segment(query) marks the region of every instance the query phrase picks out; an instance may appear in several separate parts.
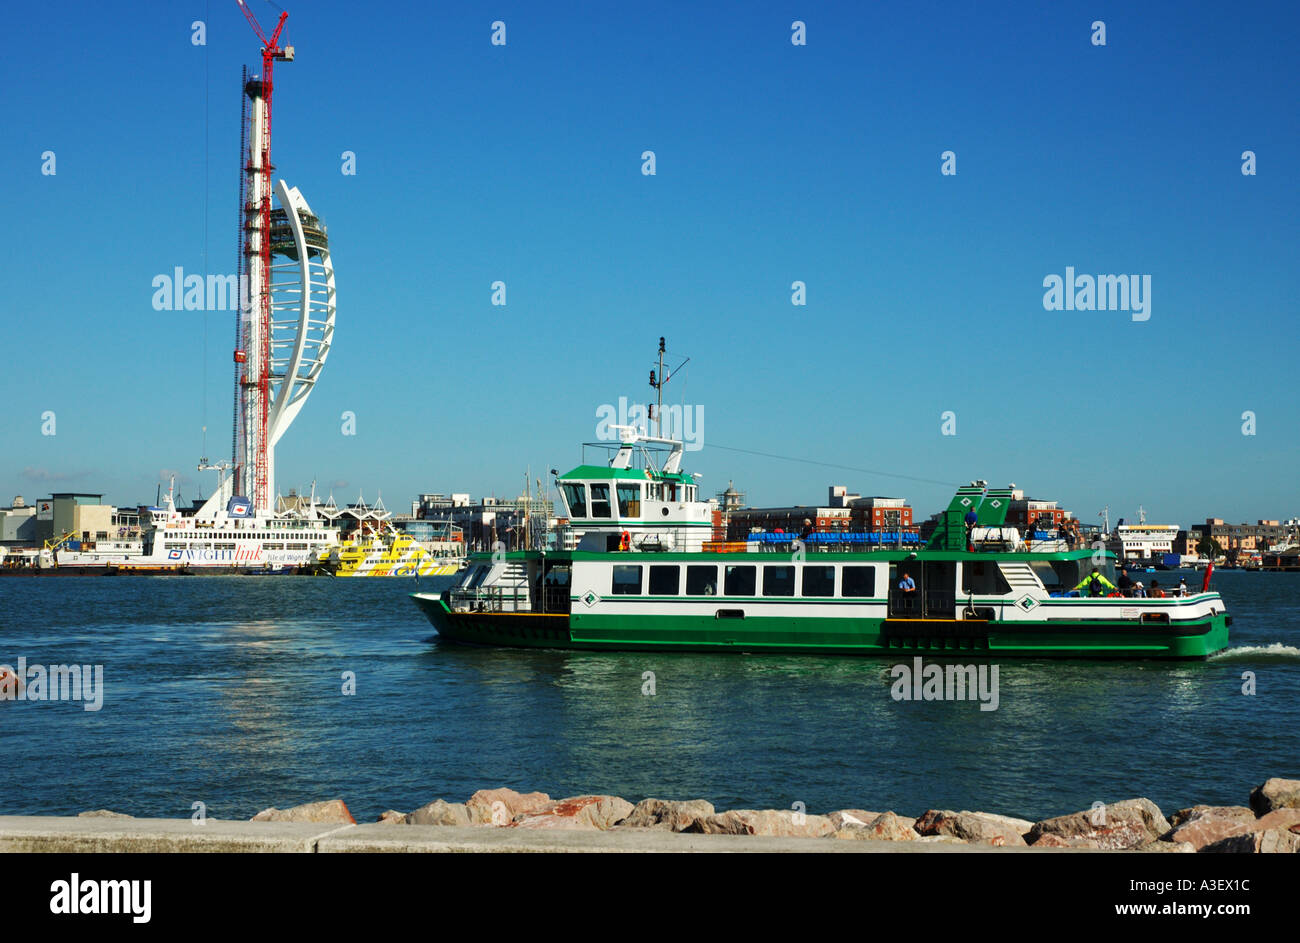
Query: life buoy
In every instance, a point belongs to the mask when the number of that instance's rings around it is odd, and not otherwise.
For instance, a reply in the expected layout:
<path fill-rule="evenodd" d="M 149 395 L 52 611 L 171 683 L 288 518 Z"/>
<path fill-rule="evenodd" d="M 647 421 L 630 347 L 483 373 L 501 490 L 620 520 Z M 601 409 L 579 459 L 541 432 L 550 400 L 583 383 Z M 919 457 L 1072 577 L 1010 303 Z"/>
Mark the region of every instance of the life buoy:
<path fill-rule="evenodd" d="M 620 551 L 626 551 L 630 550 L 631 541 L 630 534 L 627 530 L 624 530 L 621 535 L 620 540 Z"/>

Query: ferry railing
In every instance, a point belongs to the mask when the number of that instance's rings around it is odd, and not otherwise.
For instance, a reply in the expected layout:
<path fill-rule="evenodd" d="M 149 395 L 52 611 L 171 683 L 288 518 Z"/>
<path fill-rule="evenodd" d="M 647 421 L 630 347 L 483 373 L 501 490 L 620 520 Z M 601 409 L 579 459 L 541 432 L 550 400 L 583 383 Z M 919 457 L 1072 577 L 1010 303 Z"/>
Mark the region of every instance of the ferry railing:
<path fill-rule="evenodd" d="M 889 597 L 888 612 L 891 617 L 916 618 L 921 617 L 921 595 L 918 591 L 906 592 L 899 590 L 890 591 Z"/>
<path fill-rule="evenodd" d="M 747 535 L 745 540 L 755 545 L 760 552 L 791 553 L 799 541 L 808 552 L 861 552 L 874 550 L 915 549 L 923 544 L 918 531 L 898 531 L 850 532 L 846 531 L 814 532 L 804 537 L 791 533 L 760 532 Z"/>
<path fill-rule="evenodd" d="M 514 586 L 500 586 L 463 590 L 452 590 L 449 597 L 451 607 L 456 610 L 466 610 L 474 612 L 523 612 L 532 611 L 529 589 L 526 585 Z"/>

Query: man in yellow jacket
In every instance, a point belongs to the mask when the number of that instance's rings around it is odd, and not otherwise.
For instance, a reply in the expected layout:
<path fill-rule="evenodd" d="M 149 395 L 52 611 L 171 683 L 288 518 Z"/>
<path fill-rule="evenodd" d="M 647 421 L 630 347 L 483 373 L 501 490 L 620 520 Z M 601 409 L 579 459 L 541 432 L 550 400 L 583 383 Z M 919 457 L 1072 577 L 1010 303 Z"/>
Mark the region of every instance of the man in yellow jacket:
<path fill-rule="evenodd" d="M 1074 589 L 1082 595 L 1086 587 L 1088 595 L 1096 597 L 1105 595 L 1107 586 L 1111 591 L 1117 591 L 1117 587 L 1108 580 L 1105 576 L 1100 573 L 1098 568 L 1094 567 L 1091 574 L 1079 582 Z"/>

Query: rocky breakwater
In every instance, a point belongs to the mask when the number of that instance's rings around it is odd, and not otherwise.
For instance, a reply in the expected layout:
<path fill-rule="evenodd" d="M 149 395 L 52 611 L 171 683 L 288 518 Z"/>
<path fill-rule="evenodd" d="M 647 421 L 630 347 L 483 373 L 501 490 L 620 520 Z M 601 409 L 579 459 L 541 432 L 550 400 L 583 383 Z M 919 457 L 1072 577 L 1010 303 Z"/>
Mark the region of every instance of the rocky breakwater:
<path fill-rule="evenodd" d="M 648 798 L 634 804 L 614 795 L 586 795 L 555 799 L 541 792 L 521 793 L 505 788 L 479 790 L 463 803 L 436 799 L 408 814 L 390 809 L 378 818 L 383 824 L 528 829 L 575 829 L 613 832 L 650 829 L 709 835 L 747 835 L 1056 849 L 1188 853 L 1300 853 L 1300 780 L 1274 778 L 1252 790 L 1246 806 L 1193 805 L 1167 816 L 1148 798 L 1128 799 L 1037 821 L 987 812 L 928 809 L 916 818 L 884 810 L 845 809 L 817 815 L 795 810 L 717 810 L 709 801 Z M 356 823 L 342 799 L 282 809 L 267 809 L 252 820 Z"/>

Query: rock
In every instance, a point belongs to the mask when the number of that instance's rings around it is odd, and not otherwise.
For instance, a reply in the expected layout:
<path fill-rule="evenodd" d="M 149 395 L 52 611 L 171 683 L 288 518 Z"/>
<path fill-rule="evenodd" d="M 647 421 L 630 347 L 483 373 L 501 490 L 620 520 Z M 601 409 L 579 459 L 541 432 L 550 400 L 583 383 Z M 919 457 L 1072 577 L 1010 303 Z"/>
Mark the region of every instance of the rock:
<path fill-rule="evenodd" d="M 1271 778 L 1251 792 L 1249 802 L 1258 817 L 1281 808 L 1300 808 L 1300 780 L 1275 778 Z"/>
<path fill-rule="evenodd" d="M 511 823 L 511 827 L 527 829 L 592 829 L 605 830 L 628 817 L 634 808 L 630 802 L 616 796 L 581 796 L 568 798 L 549 803 L 539 809 L 517 815 Z"/>
<path fill-rule="evenodd" d="M 377 824 L 384 824 L 401 825 L 406 824 L 407 816 L 403 813 L 393 810 L 388 810 L 381 814 L 377 820 Z"/>
<path fill-rule="evenodd" d="M 357 824 L 343 800 L 337 799 L 299 805 L 283 811 L 273 807 L 259 812 L 250 821 L 300 822 Z"/>
<path fill-rule="evenodd" d="M 404 817 L 407 825 L 468 826 L 473 824 L 466 803 L 450 803 L 438 798 Z"/>
<path fill-rule="evenodd" d="M 1175 826 L 1161 838 L 1167 843 L 1187 844 L 1194 850 L 1198 850 L 1221 839 L 1251 831 L 1256 821 L 1254 814 L 1249 808 L 1235 807 L 1195 806 L 1191 809 L 1181 810 L 1170 820 Z"/>
<path fill-rule="evenodd" d="M 1200 853 L 1300 853 L 1300 833 L 1286 828 L 1273 828 L 1225 838 L 1202 848 Z"/>
<path fill-rule="evenodd" d="M 921 837 L 915 828 L 916 819 L 895 814 L 891 811 L 883 813 L 871 822 L 867 829 L 873 838 L 895 841 L 913 841 Z"/>
<path fill-rule="evenodd" d="M 1170 826 L 1157 806 L 1147 798 L 1137 798 L 1106 805 L 1103 809 L 1082 811 L 1041 821 L 1033 825 L 1024 839 L 1033 846 L 1046 834 L 1052 834 L 1069 841 L 1073 839 L 1096 841 L 1099 847 L 1109 849 L 1124 849 L 1133 848 L 1159 838 L 1170 831 Z"/>
<path fill-rule="evenodd" d="M 715 808 L 711 803 L 701 800 L 678 801 L 647 798 L 636 804 L 630 814 L 618 824 L 626 827 L 657 828 L 680 832 L 690 827 L 697 819 L 706 818 L 715 814 Z"/>
<path fill-rule="evenodd" d="M 832 811 L 826 816 L 835 829 L 858 828 L 864 828 L 871 824 L 881 813 L 855 809 Z"/>
<path fill-rule="evenodd" d="M 698 819 L 686 831 L 708 834 L 729 834 L 786 837 L 820 837 L 830 835 L 836 830 L 826 816 L 795 813 L 790 810 L 734 810 Z"/>
<path fill-rule="evenodd" d="M 1169 816 L 1170 825 L 1175 829 L 1192 819 L 1210 816 L 1245 821 L 1252 821 L 1255 817 L 1254 811 L 1248 807 L 1240 806 L 1221 806 L 1197 805 L 1192 807 L 1179 810 Z"/>
<path fill-rule="evenodd" d="M 97 818 L 133 818 L 133 816 L 104 809 L 99 810 L 80 812 L 78 817 Z"/>
<path fill-rule="evenodd" d="M 1250 831 L 1262 831 L 1276 828 L 1293 829 L 1300 825 L 1300 809 L 1280 808 L 1255 820 L 1251 827 Z"/>
<path fill-rule="evenodd" d="M 1067 848 L 1071 847 L 1078 848 L 1089 848 L 1098 849 L 1102 847 L 1098 841 L 1091 839 L 1067 839 L 1051 833 L 1044 833 L 1028 843 L 1033 848 Z"/>
<path fill-rule="evenodd" d="M 915 840 L 919 842 L 928 843 L 967 844 L 966 840 L 950 835 L 934 834 L 932 835 L 918 836 Z"/>
<path fill-rule="evenodd" d="M 1131 849 L 1136 852 L 1163 853 L 1195 853 L 1197 849 L 1190 843 L 1177 841 L 1154 840 Z"/>
<path fill-rule="evenodd" d="M 916 822 L 914 828 L 921 835 L 949 835 L 966 841 L 999 846 L 1024 846 L 1026 842 L 1023 836 L 1034 826 L 1030 821 L 987 813 L 943 810 L 928 810 Z"/>
<path fill-rule="evenodd" d="M 538 810 L 552 801 L 548 794 L 537 792 L 522 794 L 507 788 L 480 790 L 474 793 L 465 805 L 472 825 L 509 825 L 516 816 Z"/>

